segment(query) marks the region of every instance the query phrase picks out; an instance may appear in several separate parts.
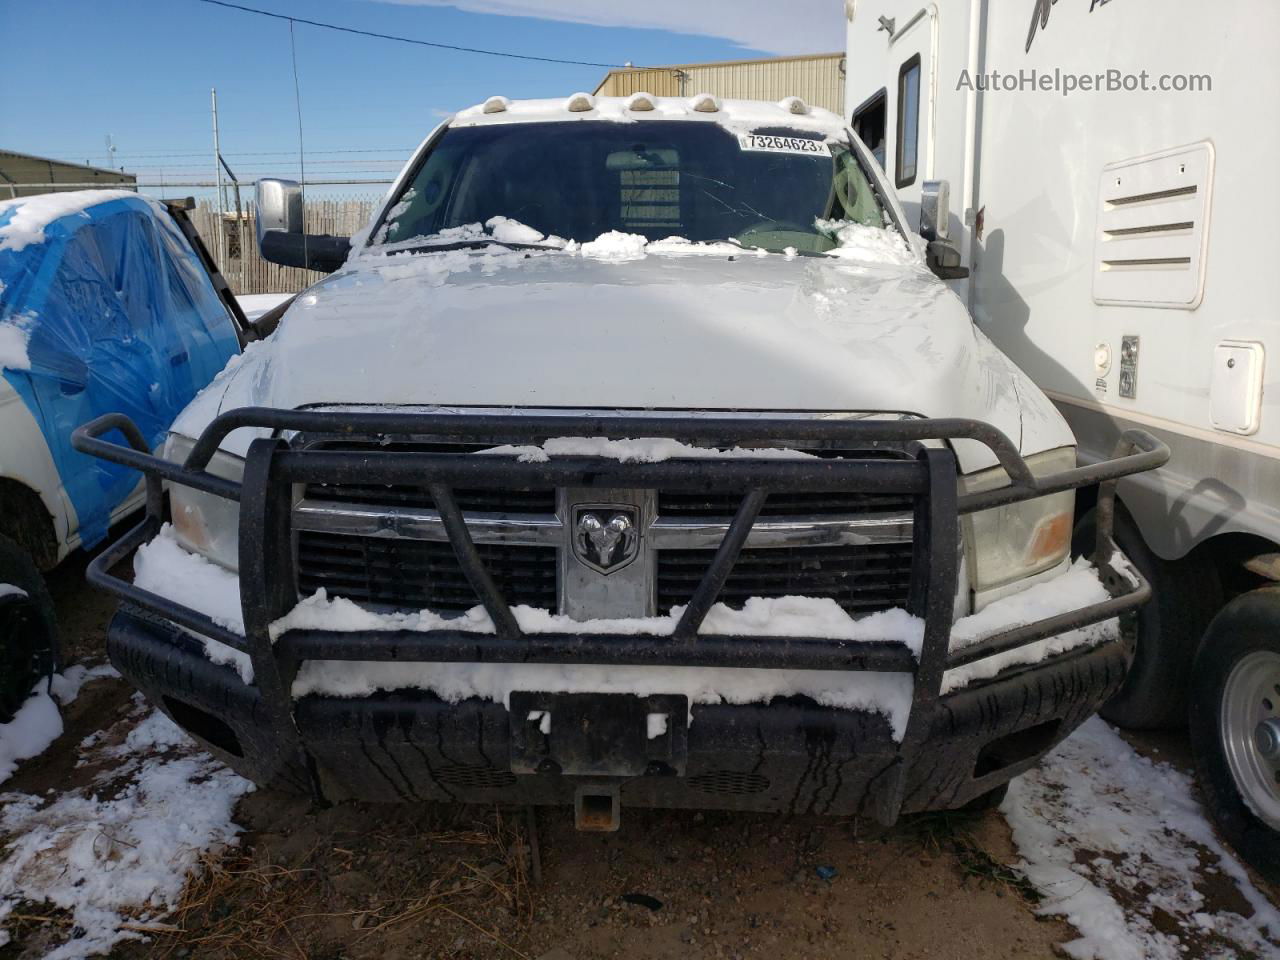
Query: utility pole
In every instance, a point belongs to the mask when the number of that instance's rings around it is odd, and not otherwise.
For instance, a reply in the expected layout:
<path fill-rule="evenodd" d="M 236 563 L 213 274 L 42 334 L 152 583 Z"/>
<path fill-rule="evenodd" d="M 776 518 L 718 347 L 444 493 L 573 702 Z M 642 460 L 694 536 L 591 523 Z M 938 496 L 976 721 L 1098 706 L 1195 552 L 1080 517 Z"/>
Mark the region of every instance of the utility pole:
<path fill-rule="evenodd" d="M 212 125 L 213 129 L 214 159 L 217 189 L 215 240 L 217 247 L 217 251 L 214 258 L 220 269 L 225 267 L 224 263 L 226 248 L 224 237 L 224 216 L 223 179 L 222 174 L 217 109 L 216 88 L 211 88 Z"/>

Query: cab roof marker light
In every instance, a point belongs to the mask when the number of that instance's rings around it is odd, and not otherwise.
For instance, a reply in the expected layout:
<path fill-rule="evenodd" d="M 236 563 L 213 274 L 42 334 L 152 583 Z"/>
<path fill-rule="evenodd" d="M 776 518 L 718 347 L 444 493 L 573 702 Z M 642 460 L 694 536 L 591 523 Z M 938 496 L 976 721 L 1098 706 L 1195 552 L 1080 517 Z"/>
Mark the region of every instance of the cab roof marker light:
<path fill-rule="evenodd" d="M 509 107 L 511 102 L 506 96 L 492 96 L 485 101 L 482 108 L 484 114 L 491 114 L 505 112 Z"/>
<path fill-rule="evenodd" d="M 701 93 L 693 97 L 690 101 L 690 105 L 695 112 L 712 113 L 721 111 L 721 103 L 719 99 L 710 93 Z"/>
<path fill-rule="evenodd" d="M 565 109 L 570 112 L 588 112 L 595 108 L 595 101 L 594 97 L 584 92 L 579 92 L 572 95 L 566 102 Z"/>
<path fill-rule="evenodd" d="M 627 99 L 625 105 L 625 109 L 629 111 L 642 112 L 654 111 L 655 107 L 655 99 L 653 95 L 646 92 L 637 92 Z"/>
<path fill-rule="evenodd" d="M 784 98 L 777 103 L 779 107 L 795 115 L 808 115 L 810 112 L 810 108 L 804 100 L 798 97 L 792 96 Z"/>

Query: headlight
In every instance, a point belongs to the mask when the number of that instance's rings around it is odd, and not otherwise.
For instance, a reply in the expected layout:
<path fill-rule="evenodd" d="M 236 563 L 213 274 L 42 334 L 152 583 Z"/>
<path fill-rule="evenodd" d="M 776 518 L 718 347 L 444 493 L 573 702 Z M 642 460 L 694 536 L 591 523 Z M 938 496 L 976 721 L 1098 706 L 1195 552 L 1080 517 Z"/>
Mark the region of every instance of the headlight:
<path fill-rule="evenodd" d="M 173 527 L 179 543 L 189 550 L 233 571 L 238 570 L 238 533 L 239 503 L 175 483 L 170 483 L 169 493 Z M 207 472 L 223 478 L 239 482 L 243 478 L 244 460 L 218 450 L 206 468 Z M 194 440 L 177 434 L 169 434 L 164 454 L 169 461 L 184 462 L 194 445 Z"/>
<path fill-rule="evenodd" d="M 972 514 L 963 518 L 963 534 L 973 589 L 980 593 L 1053 568 L 1066 558 L 1070 550 L 1074 513 L 1074 491 L 1065 491 Z M 1075 468 L 1076 464 L 1075 448 L 1062 448 L 1026 458 L 1033 475 L 1044 476 Z M 983 492 L 1008 485 L 1008 476 L 1002 467 L 960 478 L 961 494 Z"/>

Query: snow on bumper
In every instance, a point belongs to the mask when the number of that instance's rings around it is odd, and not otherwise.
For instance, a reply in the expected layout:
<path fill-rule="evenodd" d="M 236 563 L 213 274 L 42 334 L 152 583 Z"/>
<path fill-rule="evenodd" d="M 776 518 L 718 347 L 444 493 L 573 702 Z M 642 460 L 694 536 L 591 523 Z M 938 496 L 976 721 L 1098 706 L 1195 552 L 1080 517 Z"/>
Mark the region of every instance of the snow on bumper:
<path fill-rule="evenodd" d="M 635 418 L 601 415 L 244 410 L 219 415 L 181 466 L 152 458 L 136 435 L 127 451 L 100 437 L 132 426 L 107 416 L 77 432 L 78 449 L 144 469 L 148 477 L 148 519 L 91 564 L 89 577 L 130 603 L 111 631 L 111 651 L 123 671 L 188 729 L 252 777 L 336 796 L 561 802 L 583 779 L 606 778 L 628 803 L 871 813 L 889 823 L 903 810 L 955 805 L 1014 776 L 1091 712 L 1122 679 L 1128 653 L 1104 624 L 1144 603 L 1150 591 L 1140 580 L 1125 581 L 1114 562 L 1109 519 L 1115 479 L 1162 464 L 1168 451 L 1148 434 L 1127 433 L 1125 453 L 1110 461 L 1038 476 L 998 429 L 969 420 L 654 417 L 644 420 L 652 435 L 731 450 L 756 445 L 849 452 L 825 458 L 745 456 L 628 461 L 584 453 L 531 458 L 380 445 L 335 449 L 306 438 L 326 431 L 377 437 L 430 436 L 521 447 L 566 435 L 621 441 L 635 435 Z M 568 548 L 568 516 L 606 491 L 733 492 L 732 520 L 702 540 L 690 599 L 668 616 L 582 622 L 507 600 L 524 589 L 517 580 L 494 581 L 475 536 L 498 537 L 481 514 L 465 514 L 455 493 L 472 489 L 559 491 L 572 508 L 545 521 L 555 552 Z M 410 527 L 342 528 L 351 537 L 446 541 L 460 576 L 482 607 L 448 620 L 428 611 L 385 615 L 318 593 L 299 603 L 302 534 L 319 520 L 294 505 L 299 487 L 350 484 L 425 486 L 434 509 Z M 834 604 L 779 595 L 733 611 L 717 602 L 756 533 L 778 547 L 781 523 L 758 519 L 772 494 L 907 498 L 912 509 L 883 542 L 907 545 L 898 556 L 910 588 L 876 615 L 855 620 Z M 984 609 L 982 622 L 955 624 L 960 516 L 1098 483 L 1099 547 L 1105 586 L 1083 565 L 1041 589 Z M 209 568 L 180 555 L 162 529 L 162 478 L 239 504 L 239 576 L 201 583 Z M 952 448 L 928 441 L 980 442 L 994 451 L 1011 480 L 1004 488 L 958 493 Z M 300 430 L 297 440 L 259 438 L 250 445 L 240 481 L 229 481 L 203 469 L 231 429 Z M 598 609 L 617 609 L 627 574 L 596 589 Z M 657 533 L 635 501 L 619 511 L 640 537 Z M 137 583 L 112 577 L 110 567 L 140 549 Z M 579 555 L 579 518 L 572 520 L 572 556 L 591 569 L 591 550 Z M 889 457 L 860 452 L 885 443 Z M 803 574 L 787 592 L 807 593 Z"/>

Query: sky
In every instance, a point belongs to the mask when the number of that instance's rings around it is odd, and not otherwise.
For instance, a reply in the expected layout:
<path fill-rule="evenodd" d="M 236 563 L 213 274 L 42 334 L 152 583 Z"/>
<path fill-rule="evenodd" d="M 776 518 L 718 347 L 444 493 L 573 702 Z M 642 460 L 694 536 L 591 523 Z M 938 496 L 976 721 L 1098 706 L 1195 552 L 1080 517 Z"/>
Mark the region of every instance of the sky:
<path fill-rule="evenodd" d="M 191 0 L 49 0 L 27 4 L 0 0 L 0 35 L 6 38 L 0 97 L 0 148 L 102 166 L 108 165 L 107 136 L 116 146 L 115 164 L 148 180 L 210 179 L 213 175 L 210 89 L 217 87 L 222 152 L 242 183 L 263 176 L 298 177 L 298 129 L 288 23 Z M 837 50 L 843 46 L 843 0 L 646 0 L 642 3 L 578 0 L 241 0 L 246 6 L 373 31 L 465 46 L 609 64 L 650 65 Z M 308 179 L 390 177 L 443 115 L 497 93 L 513 97 L 558 96 L 595 88 L 608 68 L 551 64 L 454 52 L 344 34 L 298 23 L 294 28 Z"/>

